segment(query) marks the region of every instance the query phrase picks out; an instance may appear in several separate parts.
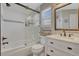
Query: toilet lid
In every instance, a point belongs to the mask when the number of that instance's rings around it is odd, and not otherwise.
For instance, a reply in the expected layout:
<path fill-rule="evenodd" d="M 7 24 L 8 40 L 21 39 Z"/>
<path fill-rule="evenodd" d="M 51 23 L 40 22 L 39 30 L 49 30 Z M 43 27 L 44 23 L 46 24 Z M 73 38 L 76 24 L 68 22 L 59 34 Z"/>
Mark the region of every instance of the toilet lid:
<path fill-rule="evenodd" d="M 43 45 L 39 44 L 35 44 L 37 45 L 32 46 L 32 49 L 38 49 L 43 48 Z"/>

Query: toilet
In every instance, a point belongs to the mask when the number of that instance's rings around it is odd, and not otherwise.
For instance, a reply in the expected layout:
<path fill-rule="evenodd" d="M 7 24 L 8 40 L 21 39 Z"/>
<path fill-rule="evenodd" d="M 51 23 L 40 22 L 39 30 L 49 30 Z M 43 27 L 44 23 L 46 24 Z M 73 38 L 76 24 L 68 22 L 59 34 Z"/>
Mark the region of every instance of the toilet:
<path fill-rule="evenodd" d="M 37 45 L 33 45 L 32 48 L 33 56 L 40 56 L 44 50 L 44 46 L 41 44 L 35 44 Z"/>
<path fill-rule="evenodd" d="M 45 37 L 41 36 L 40 37 L 40 43 L 38 44 L 33 45 L 32 48 L 32 52 L 34 56 L 44 56 L 45 55 L 44 52 L 45 54 L 44 50 L 45 42 Z"/>

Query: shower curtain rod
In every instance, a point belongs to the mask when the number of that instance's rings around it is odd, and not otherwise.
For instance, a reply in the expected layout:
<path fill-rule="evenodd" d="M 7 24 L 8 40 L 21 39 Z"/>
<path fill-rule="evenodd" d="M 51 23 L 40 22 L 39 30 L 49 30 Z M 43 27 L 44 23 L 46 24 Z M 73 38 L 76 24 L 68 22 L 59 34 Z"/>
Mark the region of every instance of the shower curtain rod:
<path fill-rule="evenodd" d="M 35 10 L 31 8 L 29 8 L 29 7 L 19 3 L 15 3 L 15 4 L 25 8 L 26 9 L 28 9 L 37 13 L 41 13 L 40 12 Z"/>

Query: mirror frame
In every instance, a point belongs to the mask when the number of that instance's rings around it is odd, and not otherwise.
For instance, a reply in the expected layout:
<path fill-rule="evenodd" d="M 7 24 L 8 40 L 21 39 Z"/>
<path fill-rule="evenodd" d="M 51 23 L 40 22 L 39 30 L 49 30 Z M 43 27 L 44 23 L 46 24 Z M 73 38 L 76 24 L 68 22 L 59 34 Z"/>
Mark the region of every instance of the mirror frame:
<path fill-rule="evenodd" d="M 78 10 L 77 8 L 78 16 L 78 29 L 57 29 L 56 26 L 56 10 L 57 10 L 64 7 L 69 5 L 73 3 L 67 3 L 65 4 L 60 4 L 54 7 L 54 18 L 55 22 L 54 20 L 55 24 L 54 22 L 55 28 L 55 30 L 61 30 L 74 31 L 79 31 L 79 3 L 77 3 L 78 5 Z"/>

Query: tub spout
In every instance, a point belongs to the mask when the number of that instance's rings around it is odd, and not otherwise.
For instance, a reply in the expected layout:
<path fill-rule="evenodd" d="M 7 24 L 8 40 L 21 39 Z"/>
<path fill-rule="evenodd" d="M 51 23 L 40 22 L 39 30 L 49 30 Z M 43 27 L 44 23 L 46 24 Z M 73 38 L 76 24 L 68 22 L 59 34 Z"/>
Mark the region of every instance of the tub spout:
<path fill-rule="evenodd" d="M 3 45 L 8 44 L 8 42 L 4 42 L 2 43 Z"/>

